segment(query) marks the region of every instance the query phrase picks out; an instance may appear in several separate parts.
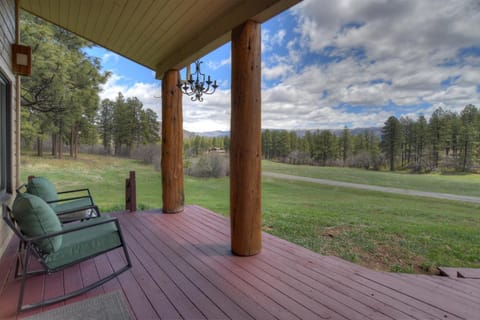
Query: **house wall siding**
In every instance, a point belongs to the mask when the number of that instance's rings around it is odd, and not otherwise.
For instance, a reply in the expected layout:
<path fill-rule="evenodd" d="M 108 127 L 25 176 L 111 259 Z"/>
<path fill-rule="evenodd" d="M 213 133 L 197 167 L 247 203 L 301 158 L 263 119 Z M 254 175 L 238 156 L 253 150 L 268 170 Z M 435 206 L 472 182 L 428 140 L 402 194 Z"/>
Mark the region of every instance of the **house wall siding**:
<path fill-rule="evenodd" d="M 15 0 L 0 0 L 0 71 L 10 84 L 10 95 L 11 99 L 10 104 L 11 110 L 9 110 L 10 115 L 11 141 L 11 149 L 6 152 L 10 154 L 11 163 L 8 190 L 14 192 L 18 181 L 18 170 L 19 158 L 17 155 L 17 145 L 19 134 L 18 132 L 20 119 L 17 113 L 19 101 L 17 94 L 17 88 L 20 82 L 12 72 L 11 63 L 12 59 L 11 54 L 11 46 L 15 41 Z M 0 257 L 2 256 L 11 237 L 10 231 L 2 219 L 0 222 Z M 2 210 L 0 206 L 0 214 Z"/>

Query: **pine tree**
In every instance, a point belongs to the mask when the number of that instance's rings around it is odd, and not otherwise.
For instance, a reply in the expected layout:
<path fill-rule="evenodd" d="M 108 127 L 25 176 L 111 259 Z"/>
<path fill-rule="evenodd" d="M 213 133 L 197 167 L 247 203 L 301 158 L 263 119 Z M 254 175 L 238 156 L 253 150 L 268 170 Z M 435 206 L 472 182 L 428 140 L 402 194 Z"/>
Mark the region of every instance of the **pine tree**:
<path fill-rule="evenodd" d="M 395 171 L 395 161 L 400 151 L 401 145 L 401 125 L 399 121 L 396 117 L 392 116 L 391 115 L 385 123 L 384 127 L 382 128 L 382 132 L 381 149 L 385 154 L 389 162 L 390 171 Z"/>

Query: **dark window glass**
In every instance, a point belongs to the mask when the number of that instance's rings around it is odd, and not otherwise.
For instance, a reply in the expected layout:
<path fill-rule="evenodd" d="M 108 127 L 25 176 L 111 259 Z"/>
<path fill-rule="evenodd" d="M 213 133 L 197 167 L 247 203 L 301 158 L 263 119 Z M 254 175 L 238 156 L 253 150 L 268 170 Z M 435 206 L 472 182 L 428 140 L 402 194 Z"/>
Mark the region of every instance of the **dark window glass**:
<path fill-rule="evenodd" d="M 8 84 L 6 80 L 5 80 L 0 73 L 0 192 L 5 192 L 7 184 L 7 147 L 8 123 L 7 119 L 8 97 Z"/>

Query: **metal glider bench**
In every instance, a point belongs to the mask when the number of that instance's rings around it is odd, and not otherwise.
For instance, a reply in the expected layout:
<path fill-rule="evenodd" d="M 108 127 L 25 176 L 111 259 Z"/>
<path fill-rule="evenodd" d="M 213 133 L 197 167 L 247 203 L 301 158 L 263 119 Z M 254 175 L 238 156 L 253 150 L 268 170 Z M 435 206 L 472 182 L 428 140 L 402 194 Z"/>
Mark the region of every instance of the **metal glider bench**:
<path fill-rule="evenodd" d="M 57 192 L 56 188 L 51 181 L 44 177 L 39 177 L 29 176 L 28 183 L 20 186 L 16 191 L 18 193 L 25 189 L 25 192 L 38 196 L 48 203 L 58 216 L 61 222 L 63 223 L 96 217 L 100 216 L 100 212 L 97 206 L 94 202 L 89 189 L 87 188 Z"/>
<path fill-rule="evenodd" d="M 28 193 L 18 193 L 11 209 L 3 203 L 3 219 L 19 238 L 20 242 L 17 254 L 17 262 L 15 270 L 15 277 L 21 277 L 21 284 L 17 311 L 19 312 L 56 303 L 84 293 L 101 285 L 117 276 L 131 267 L 131 263 L 119 222 L 117 218 L 106 215 L 92 219 L 74 222 L 75 223 L 62 224 L 53 209 L 41 198 Z M 116 249 L 121 248 L 125 257 L 126 264 L 109 275 L 93 283 L 75 291 L 66 293 L 60 296 L 32 304 L 23 305 L 23 300 L 27 278 L 34 275 L 43 274 L 50 274 Z M 43 269 L 32 271 L 28 270 L 29 263 L 31 258 L 37 259 Z"/>

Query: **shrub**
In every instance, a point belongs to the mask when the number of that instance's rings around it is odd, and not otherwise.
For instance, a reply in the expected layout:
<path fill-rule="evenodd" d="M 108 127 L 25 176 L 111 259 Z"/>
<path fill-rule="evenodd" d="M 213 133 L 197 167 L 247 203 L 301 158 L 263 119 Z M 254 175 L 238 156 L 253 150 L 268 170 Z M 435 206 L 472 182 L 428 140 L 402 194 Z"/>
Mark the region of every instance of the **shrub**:
<path fill-rule="evenodd" d="M 137 160 L 141 161 L 146 164 L 152 164 L 156 165 L 158 161 L 161 157 L 161 146 L 156 144 L 150 144 L 146 145 L 140 145 L 131 151 L 131 158 Z"/>
<path fill-rule="evenodd" d="M 223 154 L 213 153 L 207 153 L 198 158 L 196 161 L 192 161 L 189 166 L 186 170 L 186 174 L 191 176 L 198 177 L 213 177 L 217 178 L 224 177 L 229 175 L 229 160 L 227 156 Z"/>

